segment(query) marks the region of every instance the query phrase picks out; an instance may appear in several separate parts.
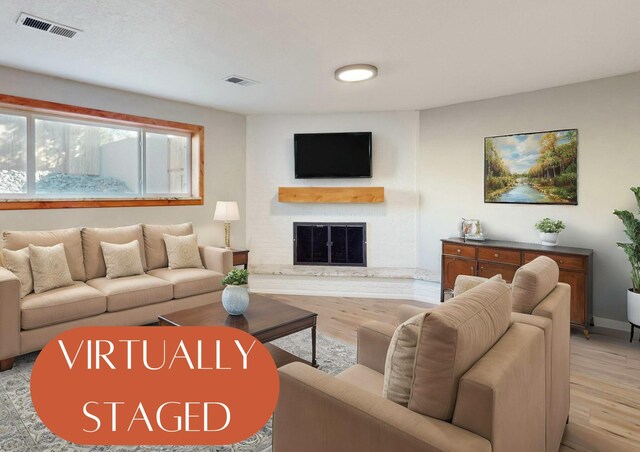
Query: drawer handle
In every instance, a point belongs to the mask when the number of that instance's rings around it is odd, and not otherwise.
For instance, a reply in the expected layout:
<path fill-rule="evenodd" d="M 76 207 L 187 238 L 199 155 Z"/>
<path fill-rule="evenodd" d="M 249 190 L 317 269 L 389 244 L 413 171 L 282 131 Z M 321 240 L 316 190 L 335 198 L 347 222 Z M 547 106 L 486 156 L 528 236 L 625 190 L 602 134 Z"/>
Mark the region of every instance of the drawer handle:
<path fill-rule="evenodd" d="M 457 249 L 457 251 L 456 249 L 457 253 L 461 253 L 461 249 Z"/>
<path fill-rule="evenodd" d="M 561 264 L 563 264 L 564 263 L 562 259 L 560 259 L 559 262 Z"/>
<path fill-rule="evenodd" d="M 484 267 L 481 266 L 480 269 L 482 272 L 484 269 Z"/>
<path fill-rule="evenodd" d="M 496 253 L 495 252 L 494 257 L 498 258 L 500 256 L 498 255 L 500 254 Z"/>
<path fill-rule="evenodd" d="M 472 265 L 470 268 L 470 269 L 473 273 L 474 268 Z"/>

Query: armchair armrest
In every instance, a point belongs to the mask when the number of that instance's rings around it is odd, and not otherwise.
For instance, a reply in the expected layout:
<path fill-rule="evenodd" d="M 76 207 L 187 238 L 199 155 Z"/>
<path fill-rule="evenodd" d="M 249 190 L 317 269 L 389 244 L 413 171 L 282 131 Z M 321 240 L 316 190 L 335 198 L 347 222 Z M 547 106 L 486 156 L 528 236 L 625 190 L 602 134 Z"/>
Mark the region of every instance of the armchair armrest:
<path fill-rule="evenodd" d="M 437 308 L 435 307 L 428 308 L 426 307 L 421 307 L 405 304 L 398 306 L 396 314 L 398 321 L 398 325 L 413 317 L 419 314 L 430 311 Z"/>
<path fill-rule="evenodd" d="M 421 415 L 402 406 L 317 370 L 300 363 L 293 363 L 280 368 L 280 394 L 274 415 L 273 432 L 273 447 L 276 452 L 294 452 L 358 451 L 379 452 L 397 450 L 408 452 L 455 451 L 491 451 L 491 445 L 486 439 L 446 422 Z"/>
<path fill-rule="evenodd" d="M 20 281 L 13 273 L 5 268 L 0 267 L 0 360 L 12 358 L 20 354 Z"/>
<path fill-rule="evenodd" d="M 377 321 L 370 321 L 362 324 L 358 327 L 357 336 L 357 363 L 365 366 L 384 375 L 385 362 L 388 348 L 396 327 L 393 325 Z"/>
<path fill-rule="evenodd" d="M 220 248 L 211 246 L 199 246 L 200 255 L 203 263 L 206 269 L 212 270 L 226 275 L 233 267 L 233 254 L 231 251 L 224 248 Z"/>

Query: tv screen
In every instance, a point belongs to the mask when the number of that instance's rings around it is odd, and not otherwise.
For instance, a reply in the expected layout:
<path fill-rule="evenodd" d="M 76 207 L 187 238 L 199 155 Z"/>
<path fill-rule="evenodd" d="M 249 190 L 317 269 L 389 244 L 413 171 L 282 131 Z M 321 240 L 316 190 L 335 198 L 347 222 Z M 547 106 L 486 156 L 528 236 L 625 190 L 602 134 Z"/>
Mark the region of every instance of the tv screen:
<path fill-rule="evenodd" d="M 346 178 L 371 177 L 372 132 L 353 132 L 346 133 L 294 134 L 295 178 Z"/>

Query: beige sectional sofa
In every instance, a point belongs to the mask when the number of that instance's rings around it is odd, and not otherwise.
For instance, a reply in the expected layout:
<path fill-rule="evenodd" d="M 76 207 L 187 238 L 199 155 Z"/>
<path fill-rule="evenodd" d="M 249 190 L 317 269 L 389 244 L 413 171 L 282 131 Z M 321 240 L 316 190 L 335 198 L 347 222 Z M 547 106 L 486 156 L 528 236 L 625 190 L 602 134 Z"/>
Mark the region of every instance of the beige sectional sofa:
<path fill-rule="evenodd" d="M 20 299 L 20 282 L 14 274 L 5 268 L 0 268 L 0 369 L 5 370 L 11 367 L 16 356 L 38 350 L 56 335 L 68 329 L 81 326 L 116 325 L 140 325 L 156 322 L 158 315 L 220 301 L 223 287 L 220 280 L 232 269 L 232 253 L 225 249 L 207 246 L 198 247 L 204 268 L 169 269 L 163 234 L 183 236 L 193 233 L 191 223 L 177 225 L 136 225 L 112 228 L 90 228 L 47 231 L 4 231 L 3 236 L 3 247 L 10 250 L 19 250 L 29 245 L 50 246 L 63 242 L 68 265 L 74 284 L 41 293 L 31 293 Z M 145 274 L 112 279 L 106 279 L 106 267 L 99 242 L 123 244 L 138 240 L 141 258 Z"/>

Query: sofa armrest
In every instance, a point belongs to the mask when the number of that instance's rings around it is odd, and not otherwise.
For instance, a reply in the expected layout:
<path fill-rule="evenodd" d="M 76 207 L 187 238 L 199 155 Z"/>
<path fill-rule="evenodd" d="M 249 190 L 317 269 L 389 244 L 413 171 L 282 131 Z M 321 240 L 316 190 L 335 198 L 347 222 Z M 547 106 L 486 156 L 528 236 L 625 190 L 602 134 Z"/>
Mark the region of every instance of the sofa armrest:
<path fill-rule="evenodd" d="M 400 324 L 413 317 L 419 314 L 431 311 L 437 307 L 426 308 L 428 307 L 422 307 L 405 304 L 398 306 L 396 313 L 398 324 Z"/>
<path fill-rule="evenodd" d="M 390 324 L 377 321 L 370 321 L 362 324 L 358 327 L 357 336 L 357 363 L 365 366 L 384 375 L 385 362 L 388 348 L 396 327 Z"/>
<path fill-rule="evenodd" d="M 200 255 L 203 263 L 206 269 L 212 270 L 226 275 L 233 267 L 233 254 L 231 251 L 224 248 L 220 248 L 211 246 L 199 246 Z"/>
<path fill-rule="evenodd" d="M 297 452 L 356 451 L 379 452 L 394 450 L 407 452 L 454 451 L 491 451 L 491 444 L 483 438 L 446 422 L 424 416 L 411 411 L 407 408 L 301 363 L 292 363 L 279 369 L 280 381 L 280 394 L 274 415 L 273 432 L 273 449 L 277 452 Z"/>
<path fill-rule="evenodd" d="M 19 279 L 10 271 L 0 266 L 0 360 L 14 357 L 20 354 L 20 284 Z"/>

